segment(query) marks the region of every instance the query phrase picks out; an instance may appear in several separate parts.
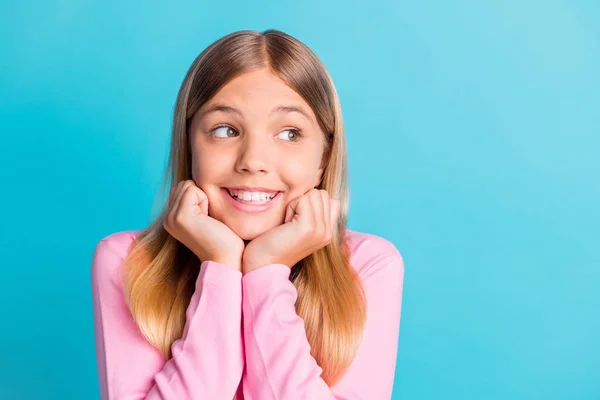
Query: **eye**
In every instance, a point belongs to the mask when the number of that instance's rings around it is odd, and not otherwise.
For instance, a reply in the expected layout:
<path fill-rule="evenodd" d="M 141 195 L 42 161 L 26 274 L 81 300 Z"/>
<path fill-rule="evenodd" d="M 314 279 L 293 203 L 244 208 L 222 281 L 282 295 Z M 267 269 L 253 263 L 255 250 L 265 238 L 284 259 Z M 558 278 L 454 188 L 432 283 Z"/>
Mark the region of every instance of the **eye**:
<path fill-rule="evenodd" d="M 290 132 L 293 133 L 293 139 L 288 141 L 295 142 L 297 142 L 303 135 L 301 130 L 299 129 L 294 128 L 292 129 L 285 129 L 282 133 Z M 286 136 L 289 140 L 290 136 L 289 133 L 283 136 Z"/>
<path fill-rule="evenodd" d="M 233 137 L 229 135 L 231 134 L 229 133 L 234 132 L 237 134 L 236 130 L 230 126 L 226 125 L 222 125 L 215 128 L 211 131 L 211 134 L 215 135 L 215 132 L 217 132 L 220 130 L 226 135 L 224 136 L 225 137 L 216 135 L 218 136 L 215 137 L 222 138 Z"/>

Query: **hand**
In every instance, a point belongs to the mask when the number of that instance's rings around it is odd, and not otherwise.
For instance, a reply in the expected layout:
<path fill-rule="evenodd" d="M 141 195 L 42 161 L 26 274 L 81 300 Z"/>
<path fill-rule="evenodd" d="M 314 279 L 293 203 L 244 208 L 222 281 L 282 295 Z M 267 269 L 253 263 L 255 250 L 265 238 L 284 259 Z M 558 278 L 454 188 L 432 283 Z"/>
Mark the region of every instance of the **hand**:
<path fill-rule="evenodd" d="M 327 190 L 312 189 L 303 195 L 293 200 L 288 204 L 284 223 L 262 234 L 247 244 L 242 257 L 242 269 L 244 274 L 265 265 L 275 263 L 283 264 L 291 267 L 307 256 L 320 249 L 331 242 L 333 232 L 337 225 L 340 209 L 339 199 L 330 199 Z"/>
<path fill-rule="evenodd" d="M 227 265 L 241 272 L 241 260 L 244 249 L 244 241 L 238 236 L 226 225 L 208 215 L 208 199 L 205 193 L 197 186 L 193 180 L 186 180 L 178 183 L 176 187 L 171 189 L 168 202 L 168 211 L 163 221 L 163 227 L 174 237 L 195 253 L 200 260 L 206 261 L 210 260 Z"/>

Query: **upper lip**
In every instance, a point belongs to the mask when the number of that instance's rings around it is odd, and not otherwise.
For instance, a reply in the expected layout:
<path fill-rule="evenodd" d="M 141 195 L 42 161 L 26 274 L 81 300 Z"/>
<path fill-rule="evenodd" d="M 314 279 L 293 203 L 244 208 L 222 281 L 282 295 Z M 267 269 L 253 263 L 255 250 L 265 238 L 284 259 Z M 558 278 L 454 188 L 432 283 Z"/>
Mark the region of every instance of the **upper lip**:
<path fill-rule="evenodd" d="M 278 193 L 280 191 L 276 190 L 273 190 L 268 188 L 262 187 L 239 186 L 234 186 L 236 187 L 227 187 L 228 190 L 239 190 L 253 192 Z"/>

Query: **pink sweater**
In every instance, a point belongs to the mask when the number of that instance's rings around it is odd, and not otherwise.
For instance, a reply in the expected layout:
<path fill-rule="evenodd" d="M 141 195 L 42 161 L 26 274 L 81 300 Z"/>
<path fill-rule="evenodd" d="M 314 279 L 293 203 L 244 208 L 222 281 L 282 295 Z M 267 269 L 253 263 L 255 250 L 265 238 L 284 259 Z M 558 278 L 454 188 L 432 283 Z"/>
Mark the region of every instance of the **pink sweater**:
<path fill-rule="evenodd" d="M 269 264 L 245 274 L 213 261 L 202 262 L 194 293 L 186 312 L 186 321 L 183 336 L 172 344 L 173 357 L 166 362 L 160 353 L 144 339 L 133 320 L 125 300 L 119 273 L 123 259 L 139 231 L 126 231 L 114 233 L 102 239 L 95 248 L 91 271 L 96 349 L 101 400 L 167 399 L 230 400 L 235 393 L 239 400 L 301 399 L 322 400 L 382 400 L 391 398 L 397 356 L 404 271 L 403 257 L 391 242 L 379 236 L 348 230 L 351 252 L 351 264 L 361 277 L 367 298 L 367 321 L 362 342 L 356 356 L 345 375 L 331 389 L 321 377 L 322 370 L 311 355 L 303 321 L 295 312 L 296 288 L 289 278 L 291 270 L 287 265 Z"/>

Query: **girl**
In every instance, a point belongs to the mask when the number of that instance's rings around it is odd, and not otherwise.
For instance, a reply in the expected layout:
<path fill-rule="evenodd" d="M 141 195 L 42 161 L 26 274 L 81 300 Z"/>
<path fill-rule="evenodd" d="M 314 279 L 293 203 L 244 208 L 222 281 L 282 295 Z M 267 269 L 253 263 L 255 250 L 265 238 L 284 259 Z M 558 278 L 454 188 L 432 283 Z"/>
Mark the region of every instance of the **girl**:
<path fill-rule="evenodd" d="M 101 399 L 237 400 L 306 399 L 382 400 L 391 398 L 399 334 L 404 266 L 400 253 L 390 241 L 375 235 L 349 230 L 346 226 L 349 200 L 345 138 L 340 105 L 332 80 L 320 60 L 305 44 L 278 30 L 259 32 L 243 30 L 229 34 L 212 44 L 195 59 L 181 85 L 174 112 L 171 148 L 165 182 L 170 175 L 172 186 L 167 204 L 148 229 L 113 233 L 99 241 L 92 258 L 92 276 L 95 334 Z"/>

